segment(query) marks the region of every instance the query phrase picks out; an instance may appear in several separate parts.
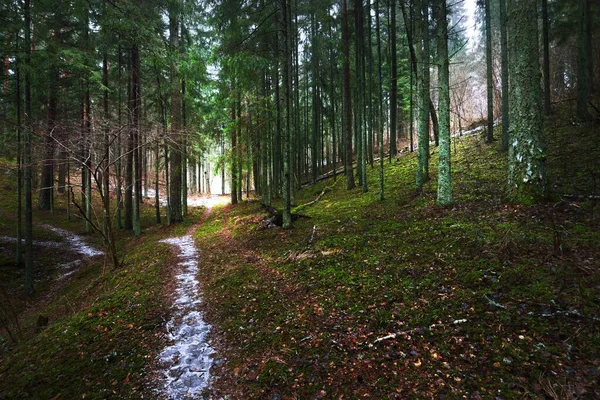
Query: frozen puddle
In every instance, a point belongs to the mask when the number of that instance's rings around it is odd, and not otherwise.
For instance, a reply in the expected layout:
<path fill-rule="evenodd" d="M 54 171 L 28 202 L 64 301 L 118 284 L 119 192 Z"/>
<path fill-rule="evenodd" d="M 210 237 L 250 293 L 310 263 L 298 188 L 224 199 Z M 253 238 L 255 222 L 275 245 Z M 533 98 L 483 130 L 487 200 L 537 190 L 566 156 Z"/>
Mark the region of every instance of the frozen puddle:
<path fill-rule="evenodd" d="M 160 241 L 178 247 L 180 253 L 179 270 L 176 277 L 177 281 L 174 304 L 172 305 L 173 315 L 167 326 L 168 339 L 172 342 L 160 354 L 160 361 L 164 366 L 162 372 L 165 377 L 164 388 L 160 390 L 170 399 L 192 398 L 200 394 L 208 386 L 209 372 L 212 362 L 212 355 L 214 351 L 207 341 L 207 336 L 211 327 L 203 319 L 203 315 L 197 308 L 201 301 L 196 275 L 198 270 L 197 258 L 198 254 L 190 234 L 184 237 L 167 239 Z"/>

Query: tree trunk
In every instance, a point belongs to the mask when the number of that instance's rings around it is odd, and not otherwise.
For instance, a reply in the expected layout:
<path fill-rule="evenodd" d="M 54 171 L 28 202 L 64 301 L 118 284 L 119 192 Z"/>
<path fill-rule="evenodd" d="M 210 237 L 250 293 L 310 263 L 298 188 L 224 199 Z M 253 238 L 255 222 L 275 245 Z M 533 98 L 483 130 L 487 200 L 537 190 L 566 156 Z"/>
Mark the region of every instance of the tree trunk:
<path fill-rule="evenodd" d="M 349 62 L 350 52 L 350 44 L 348 20 L 347 0 L 342 0 L 342 31 L 343 53 L 343 83 L 344 97 L 343 101 L 345 122 L 344 132 L 345 146 L 345 171 L 347 179 L 347 190 L 355 188 L 355 184 L 352 166 L 352 114 L 350 78 L 350 66 Z"/>
<path fill-rule="evenodd" d="M 179 50 L 179 1 L 169 9 L 170 45 L 173 59 L 170 66 L 171 72 L 171 151 L 170 160 L 171 164 L 170 171 L 170 186 L 169 190 L 170 206 L 170 223 L 179 222 L 183 221 L 182 198 L 182 145 L 180 128 L 180 115 L 181 111 L 180 90 L 180 86 L 175 57 L 175 55 Z"/>
<path fill-rule="evenodd" d="M 549 35 L 548 4 L 548 0 L 541 0 L 542 22 L 542 30 L 543 52 L 543 69 L 544 91 L 544 111 L 546 115 L 550 115 L 552 113 L 551 102 L 550 73 L 549 46 Z"/>
<path fill-rule="evenodd" d="M 109 122 L 110 118 L 109 107 L 109 86 L 108 55 L 105 49 L 103 53 L 103 79 L 104 91 L 103 95 L 104 121 L 104 155 L 102 172 L 103 182 L 102 189 L 104 225 L 104 230 L 110 257 L 114 268 L 119 267 L 119 261 L 111 217 L 110 200 L 110 181 L 109 177 L 110 155 L 110 133 Z"/>
<path fill-rule="evenodd" d="M 450 99 L 449 74 L 447 8 L 446 0 L 437 0 L 437 13 L 438 19 L 437 23 L 438 35 L 437 39 L 438 55 L 439 107 L 440 126 L 439 133 L 440 144 L 439 149 L 438 180 L 437 199 L 437 204 L 441 206 L 446 206 L 452 203 L 451 159 L 450 154 L 451 147 L 450 144 L 451 137 L 450 132 Z"/>
<path fill-rule="evenodd" d="M 123 202 L 122 197 L 122 139 L 121 141 L 122 133 L 122 89 L 121 91 L 122 83 L 122 49 L 119 43 L 118 50 L 118 80 L 117 84 L 118 88 L 118 113 L 117 111 L 118 119 L 117 134 L 116 155 L 117 159 L 116 166 L 116 200 L 117 204 L 116 217 L 116 226 L 119 230 L 123 228 L 122 215 Z"/>
<path fill-rule="evenodd" d="M 237 97 L 235 97 L 235 100 L 232 100 L 231 107 L 231 127 L 232 125 L 231 134 L 231 204 L 237 204 L 239 200 L 238 197 L 238 190 L 237 185 L 238 181 L 237 176 L 238 172 L 237 167 L 237 149 L 238 145 L 237 140 L 237 126 L 238 122 L 236 113 L 237 109 L 236 105 Z M 231 93 L 233 97 L 236 89 L 234 83 L 232 83 Z"/>
<path fill-rule="evenodd" d="M 587 105 L 591 82 L 590 83 L 589 65 L 591 62 L 591 27 L 590 4 L 590 0 L 579 0 L 580 15 L 578 36 L 579 46 L 579 59 L 577 83 L 578 92 L 577 103 L 577 115 L 580 119 L 585 120 L 589 118 L 588 107 Z"/>
<path fill-rule="evenodd" d="M 140 130 L 141 100 L 140 76 L 141 70 L 139 54 L 139 46 L 137 43 L 132 45 L 131 57 L 132 69 L 132 103 L 131 125 L 133 145 L 133 186 L 135 190 L 133 202 L 133 229 L 135 237 L 141 235 L 141 229 L 140 212 L 142 189 L 142 174 L 141 149 Z"/>
<path fill-rule="evenodd" d="M 410 24 L 407 20 L 407 12 L 405 2 L 405 0 L 400 0 L 404 21 L 410 56 L 413 72 L 418 85 L 418 81 L 420 74 L 418 68 L 418 58 L 421 54 L 420 49 L 418 57 L 414 47 L 414 41 L 412 31 L 413 29 L 417 31 L 417 35 L 420 35 L 421 27 L 420 23 L 417 20 L 416 27 L 414 21 L 414 9 L 419 9 L 418 2 L 420 0 L 415 0 L 414 4 L 410 9 Z M 439 125 L 435 107 L 428 92 L 428 111 L 431 119 L 435 143 L 436 147 L 439 143 Z M 421 15 L 419 10 L 417 15 L 417 16 Z M 418 106 L 420 109 L 421 105 L 419 102 Z M 413 151 L 412 146 L 410 151 Z M 412 29 L 408 27 L 414 27 Z M 412 145 L 412 139 L 411 141 L 411 147 Z"/>
<path fill-rule="evenodd" d="M 493 67 L 492 52 L 492 43 L 491 20 L 490 0 L 485 0 L 485 19 L 486 29 L 485 27 L 486 35 L 486 65 L 487 87 L 487 130 L 487 134 L 486 141 L 490 144 L 493 140 L 494 116 L 493 111 L 493 98 L 494 94 L 493 87 L 493 75 L 492 71 Z"/>
<path fill-rule="evenodd" d="M 25 89 L 25 119 L 24 142 L 24 155 L 25 175 L 24 179 L 25 201 L 25 290 L 30 296 L 33 292 L 33 235 L 32 194 L 32 140 L 31 136 L 32 122 L 31 76 L 31 0 L 24 0 L 24 4 L 23 9 L 24 13 L 25 33 L 25 76 L 24 81 Z"/>
<path fill-rule="evenodd" d="M 22 228 L 22 216 L 23 212 L 22 207 L 23 177 L 22 142 L 22 113 L 21 108 L 22 104 L 21 93 L 21 61 L 20 56 L 16 56 L 15 77 L 16 84 L 15 93 L 17 128 L 17 156 L 16 160 L 17 166 L 17 222 L 16 220 L 17 227 L 16 232 L 17 236 L 16 251 L 16 263 L 19 267 L 22 262 L 22 239 L 23 235 Z M 19 47 L 19 41 L 17 36 L 16 46 Z"/>
<path fill-rule="evenodd" d="M 378 87 L 377 92 L 378 101 L 377 114 L 378 142 L 379 164 L 379 199 L 384 201 L 384 160 L 383 137 L 384 126 L 383 105 L 383 85 L 382 62 L 381 41 L 380 12 L 379 5 L 380 0 L 376 0 L 375 5 L 376 27 L 378 71 Z"/>
<path fill-rule="evenodd" d="M 187 216 L 188 212 L 188 206 L 187 202 L 188 192 L 188 186 L 187 181 L 188 170 L 187 166 L 188 162 L 188 154 L 187 131 L 187 120 L 186 95 L 186 83 L 185 79 L 182 79 L 181 87 L 182 107 L 182 131 L 183 135 L 182 142 L 182 206 L 182 212 L 183 216 Z"/>
<path fill-rule="evenodd" d="M 54 29 L 49 47 L 50 58 L 49 74 L 50 83 L 48 95 L 47 126 L 44 141 L 44 161 L 42 170 L 41 185 L 39 201 L 39 208 L 43 210 L 53 210 L 54 182 L 54 164 L 55 142 L 54 137 L 57 126 L 58 108 L 58 93 L 60 76 L 57 64 L 58 50 L 57 48 L 59 39 L 60 21 L 55 21 Z"/>
<path fill-rule="evenodd" d="M 132 58 L 133 49 L 129 48 L 129 58 L 127 61 L 128 74 L 127 97 L 127 113 L 128 117 L 127 122 L 127 135 L 126 152 L 125 179 L 124 202 L 124 228 L 127 230 L 133 230 L 133 199 L 134 177 L 134 159 L 133 155 L 134 149 L 134 135 L 131 121 L 135 106 L 133 100 L 133 90 L 132 79 L 133 75 Z"/>
<path fill-rule="evenodd" d="M 538 42 L 530 39 L 538 37 L 537 23 L 531 23 L 537 19 L 536 3 L 529 0 L 509 0 L 509 71 L 511 79 L 510 84 L 510 133 L 509 156 L 508 195 L 512 201 L 522 203 L 531 203 L 545 198 L 547 194 L 547 186 L 545 164 L 546 159 L 543 129 Z"/>
<path fill-rule="evenodd" d="M 500 22 L 501 44 L 501 66 L 502 88 L 502 137 L 500 143 L 500 147 L 502 151 L 508 151 L 510 118 L 509 113 L 509 84 L 508 61 L 507 23 L 506 0 L 499 0 L 500 8 Z M 459 124 L 461 123 L 460 116 L 459 117 Z"/>
<path fill-rule="evenodd" d="M 397 112 L 397 93 L 398 95 L 397 82 L 398 78 L 397 71 L 398 68 L 397 63 L 397 47 L 396 43 L 397 39 L 396 37 L 397 33 L 396 12 L 396 1 L 392 0 L 390 13 L 391 13 L 390 31 L 391 53 L 391 71 L 390 94 L 390 149 L 389 154 L 390 160 L 397 155 L 397 119 L 398 121 Z"/>
<path fill-rule="evenodd" d="M 359 77 L 358 94 L 360 100 L 359 105 L 359 115 L 361 115 L 360 132 L 360 169 L 362 189 L 364 193 L 368 192 L 368 186 L 366 169 L 368 156 L 367 149 L 368 142 L 367 133 L 367 111 L 366 80 L 366 52 L 364 25 L 364 12 L 362 0 L 357 1 L 358 40 L 358 46 L 360 51 L 356 52 L 360 55 L 359 62 L 360 68 L 356 71 Z"/>
<path fill-rule="evenodd" d="M 291 41 L 292 37 L 291 22 L 291 8 L 289 4 L 289 0 L 282 0 L 284 28 L 285 35 L 284 38 L 284 67 L 283 71 L 285 104 L 286 110 L 286 119 L 285 121 L 286 127 L 283 139 L 283 151 L 284 155 L 283 160 L 284 179 L 283 194 L 284 207 L 283 212 L 283 220 L 282 229 L 292 229 L 291 204 L 291 190 L 293 190 L 291 179 L 291 142 L 293 138 L 291 130 L 292 103 L 291 101 L 292 95 L 291 72 Z"/>
<path fill-rule="evenodd" d="M 428 180 L 429 148 L 429 105 L 430 101 L 429 92 L 429 52 L 428 17 L 428 0 L 415 1 L 415 9 L 418 11 L 416 17 L 418 25 L 419 37 L 416 41 L 417 45 L 416 59 L 421 61 L 421 71 L 419 85 L 419 122 L 418 145 L 418 160 L 416 182 L 416 188 L 418 193 L 422 192 L 424 183 Z"/>

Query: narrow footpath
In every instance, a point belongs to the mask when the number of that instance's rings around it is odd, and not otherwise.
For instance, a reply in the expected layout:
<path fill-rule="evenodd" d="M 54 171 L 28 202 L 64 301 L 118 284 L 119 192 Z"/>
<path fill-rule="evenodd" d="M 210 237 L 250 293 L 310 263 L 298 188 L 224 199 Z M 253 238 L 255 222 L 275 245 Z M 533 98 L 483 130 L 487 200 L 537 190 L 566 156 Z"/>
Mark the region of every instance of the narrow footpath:
<path fill-rule="evenodd" d="M 168 344 L 160 353 L 159 359 L 162 368 L 161 372 L 164 377 L 164 382 L 159 391 L 169 399 L 194 398 L 199 395 L 208 387 L 214 351 L 208 340 L 208 336 L 211 326 L 205 322 L 203 313 L 197 309 L 202 302 L 202 296 L 197 278 L 198 270 L 198 254 L 192 235 L 195 229 L 196 225 L 187 232 L 186 236 L 164 239 L 160 243 L 165 243 L 176 247 L 178 251 L 178 260 L 176 276 L 176 286 L 171 318 L 166 325 Z M 205 216 L 209 213 L 213 205 L 223 201 L 219 196 L 194 201 L 194 206 L 204 205 L 207 209 Z"/>

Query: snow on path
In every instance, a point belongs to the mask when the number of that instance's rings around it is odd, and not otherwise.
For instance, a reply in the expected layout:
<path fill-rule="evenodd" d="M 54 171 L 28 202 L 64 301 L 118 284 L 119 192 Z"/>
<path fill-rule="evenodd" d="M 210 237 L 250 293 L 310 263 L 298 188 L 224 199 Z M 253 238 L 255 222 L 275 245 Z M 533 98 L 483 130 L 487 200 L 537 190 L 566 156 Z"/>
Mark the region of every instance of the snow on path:
<path fill-rule="evenodd" d="M 62 237 L 65 242 L 49 241 L 43 241 L 33 240 L 33 245 L 49 248 L 60 249 L 67 249 L 75 252 L 87 258 L 98 256 L 104 254 L 101 250 L 96 249 L 90 245 L 86 244 L 83 238 L 66 230 L 46 224 L 41 224 L 38 226 L 52 231 Z M 77 259 L 70 262 L 59 264 L 59 266 L 64 272 L 56 279 L 62 280 L 72 275 L 82 264 L 82 259 Z M 16 243 L 18 238 L 7 236 L 0 236 L 0 242 Z M 22 238 L 22 245 L 26 241 Z"/>
<path fill-rule="evenodd" d="M 83 238 L 66 230 L 49 225 L 45 224 L 40 224 L 39 226 L 52 231 L 60 236 L 69 243 L 70 247 L 77 252 L 82 255 L 86 257 L 92 257 L 104 254 L 101 250 L 96 249 L 90 245 L 86 244 Z"/>
<path fill-rule="evenodd" d="M 167 326 L 168 337 L 171 343 L 160 354 L 160 361 L 164 366 L 162 372 L 165 378 L 164 387 L 161 391 L 170 399 L 191 398 L 200 394 L 208 385 L 210 368 L 213 362 L 212 357 L 214 351 L 208 342 L 207 337 L 211 326 L 204 321 L 202 312 L 198 311 L 197 307 L 201 302 L 199 283 L 196 277 L 198 270 L 197 258 L 198 254 L 191 234 L 182 237 L 165 239 L 160 241 L 178 247 L 180 253 L 179 270 L 176 277 L 177 281 L 174 304 L 172 305 L 173 315 Z"/>

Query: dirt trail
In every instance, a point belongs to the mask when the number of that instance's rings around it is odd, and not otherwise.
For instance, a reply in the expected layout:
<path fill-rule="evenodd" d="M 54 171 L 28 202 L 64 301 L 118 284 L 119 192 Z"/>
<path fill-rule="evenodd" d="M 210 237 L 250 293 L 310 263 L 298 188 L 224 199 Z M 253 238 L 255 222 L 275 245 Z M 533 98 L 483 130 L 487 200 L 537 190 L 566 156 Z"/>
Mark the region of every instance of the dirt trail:
<path fill-rule="evenodd" d="M 223 199 L 209 198 L 204 201 L 197 201 L 198 205 L 203 205 L 207 208 L 204 216 L 199 222 L 190 228 L 185 236 L 164 239 L 160 242 L 177 247 L 179 253 L 176 276 L 176 286 L 172 308 L 172 316 L 166 325 L 169 344 L 160 352 L 159 359 L 162 366 L 161 372 L 164 377 L 163 387 L 158 390 L 170 399 L 177 399 L 194 397 L 200 394 L 208 387 L 214 351 L 208 340 L 208 336 L 211 326 L 205 322 L 203 313 L 197 309 L 202 302 L 202 298 L 197 277 L 198 269 L 198 252 L 193 241 L 193 233 L 197 227 L 206 217 L 210 212 L 212 207 Z"/>

